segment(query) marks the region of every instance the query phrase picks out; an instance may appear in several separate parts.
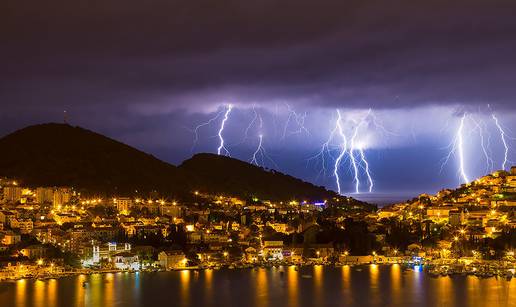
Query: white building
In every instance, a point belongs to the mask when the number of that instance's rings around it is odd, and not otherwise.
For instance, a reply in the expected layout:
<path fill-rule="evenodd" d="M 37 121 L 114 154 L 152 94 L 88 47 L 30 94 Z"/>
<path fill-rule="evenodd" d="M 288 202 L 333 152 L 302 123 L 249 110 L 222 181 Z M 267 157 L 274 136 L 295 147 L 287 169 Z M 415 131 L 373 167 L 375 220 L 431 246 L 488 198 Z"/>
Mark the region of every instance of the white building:
<path fill-rule="evenodd" d="M 264 241 L 263 254 L 263 256 L 267 259 L 275 259 L 279 260 L 283 259 L 283 241 Z"/>
<path fill-rule="evenodd" d="M 136 270 L 134 271 L 140 270 L 140 264 L 138 256 L 134 253 L 130 252 L 126 251 L 128 252 L 121 252 L 114 255 L 113 260 L 114 267 L 121 270 Z"/>

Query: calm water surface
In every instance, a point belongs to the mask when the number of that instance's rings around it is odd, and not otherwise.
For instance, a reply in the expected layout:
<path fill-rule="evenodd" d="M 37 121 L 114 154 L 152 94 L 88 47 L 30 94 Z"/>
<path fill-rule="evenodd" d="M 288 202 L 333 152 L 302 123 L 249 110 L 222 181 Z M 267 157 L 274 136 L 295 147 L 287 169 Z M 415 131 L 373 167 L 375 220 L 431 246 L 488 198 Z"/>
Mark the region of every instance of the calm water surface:
<path fill-rule="evenodd" d="M 516 280 L 508 281 L 501 279 L 480 279 L 468 276 L 432 278 L 422 272 L 413 270 L 403 271 L 399 265 L 385 266 L 370 265 L 359 267 L 326 267 L 320 266 L 300 268 L 298 272 L 292 267 L 261 269 L 189 271 L 132 274 L 128 273 L 69 277 L 57 280 L 38 281 L 26 280 L 0 283 L 0 307 L 21 306 L 49 307 L 54 306 L 253 306 L 261 307 L 270 306 L 450 306 L 516 306 Z M 83 281 L 88 284 L 83 287 Z"/>

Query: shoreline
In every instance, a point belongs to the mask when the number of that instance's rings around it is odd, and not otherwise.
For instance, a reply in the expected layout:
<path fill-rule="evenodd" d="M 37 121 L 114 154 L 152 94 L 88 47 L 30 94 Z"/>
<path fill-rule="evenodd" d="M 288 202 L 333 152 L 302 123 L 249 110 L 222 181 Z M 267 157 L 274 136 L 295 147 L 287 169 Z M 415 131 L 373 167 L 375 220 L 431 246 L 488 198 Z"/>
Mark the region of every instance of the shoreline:
<path fill-rule="evenodd" d="M 310 264 L 291 264 L 285 263 L 283 264 L 253 265 L 234 266 L 232 265 L 222 265 L 206 267 L 189 267 L 169 269 L 131 270 L 110 269 L 102 270 L 85 270 L 71 271 L 40 276 L 25 276 L 10 278 L 1 278 L 0 283 L 10 283 L 22 280 L 42 281 L 51 280 L 55 280 L 63 278 L 98 274 L 103 275 L 121 273 L 137 274 L 144 273 L 157 273 L 168 272 L 193 271 L 197 272 L 211 270 L 243 270 L 266 269 L 294 267 L 297 272 L 303 268 L 322 266 L 336 268 L 346 267 L 353 268 L 357 271 L 362 271 L 362 267 L 379 266 L 383 267 L 397 265 L 401 267 L 401 272 L 410 271 L 415 271 L 422 272 L 432 278 L 462 276 L 472 276 L 483 279 L 488 278 L 501 278 L 510 281 L 512 277 L 516 277 L 515 266 L 496 267 L 491 264 L 483 264 L 466 269 L 457 269 L 460 267 L 452 264 L 431 264 L 387 263 L 332 263 Z"/>

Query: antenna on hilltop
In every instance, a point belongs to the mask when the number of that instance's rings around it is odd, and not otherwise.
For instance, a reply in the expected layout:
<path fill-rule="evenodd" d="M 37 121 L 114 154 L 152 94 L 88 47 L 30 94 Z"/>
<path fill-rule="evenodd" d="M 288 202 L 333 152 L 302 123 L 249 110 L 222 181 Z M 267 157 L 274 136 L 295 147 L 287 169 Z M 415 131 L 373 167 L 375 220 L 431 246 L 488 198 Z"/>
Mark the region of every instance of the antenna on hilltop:
<path fill-rule="evenodd" d="M 68 124 L 68 119 L 67 112 L 65 109 L 63 112 L 63 118 L 64 124 Z"/>

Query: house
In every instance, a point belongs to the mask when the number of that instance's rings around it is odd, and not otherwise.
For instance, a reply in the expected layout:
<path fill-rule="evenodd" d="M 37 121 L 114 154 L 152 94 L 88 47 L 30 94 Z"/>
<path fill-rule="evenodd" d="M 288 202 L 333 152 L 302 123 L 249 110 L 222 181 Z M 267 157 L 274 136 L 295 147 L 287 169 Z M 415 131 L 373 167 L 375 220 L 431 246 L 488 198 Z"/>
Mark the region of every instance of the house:
<path fill-rule="evenodd" d="M 123 252 L 131 252 L 131 244 L 127 243 L 120 243 L 120 244 L 113 242 L 100 245 L 93 245 L 91 258 L 87 259 L 83 261 L 83 265 L 88 266 L 92 265 L 97 264 L 102 260 L 106 260 L 112 261 L 114 256 Z"/>
<path fill-rule="evenodd" d="M 264 241 L 263 254 L 264 258 L 267 259 L 279 260 L 283 259 L 283 241 Z"/>
<path fill-rule="evenodd" d="M 11 228 L 19 230 L 21 234 L 27 234 L 32 232 L 33 228 L 33 221 L 30 219 L 19 219 L 15 218 L 11 220 Z"/>
<path fill-rule="evenodd" d="M 450 211 L 457 211 L 457 207 L 449 206 L 442 206 L 440 207 L 431 207 L 427 208 L 426 213 L 427 218 L 431 220 L 437 220 L 435 221 L 444 220 L 448 220 L 450 215 Z"/>
<path fill-rule="evenodd" d="M 21 237 L 20 235 L 9 231 L 10 232 L 5 232 L 3 233 L 3 238 L 1 239 L 1 243 L 7 245 L 14 245 L 20 242 L 21 241 Z M 2 234 L 0 234 L 0 238 L 1 236 Z"/>
<path fill-rule="evenodd" d="M 6 226 L 10 226 L 11 225 L 11 221 L 16 218 L 16 214 L 10 211 L 0 211 L 0 223 L 6 225 Z"/>
<path fill-rule="evenodd" d="M 158 257 L 159 265 L 163 268 L 167 270 L 183 268 L 187 266 L 187 260 L 184 253 L 180 250 L 173 250 L 169 251 L 163 251 L 158 254 Z"/>
<path fill-rule="evenodd" d="M 115 268 L 123 270 L 139 270 L 140 268 L 140 264 L 138 255 L 137 255 L 133 252 L 127 251 L 126 251 L 115 254 L 113 258 L 113 263 Z"/>
<path fill-rule="evenodd" d="M 19 251 L 21 254 L 30 259 L 36 259 L 43 258 L 46 256 L 47 252 L 47 248 L 42 245 L 31 245 Z"/>
<path fill-rule="evenodd" d="M 258 254 L 256 249 L 252 247 L 249 247 L 244 250 L 247 263 L 248 262 L 256 262 L 258 258 Z"/>
<path fill-rule="evenodd" d="M 389 218 L 393 218 L 398 216 L 398 214 L 399 214 L 397 210 L 394 210 L 389 208 L 385 208 L 378 211 L 378 220 Z"/>

